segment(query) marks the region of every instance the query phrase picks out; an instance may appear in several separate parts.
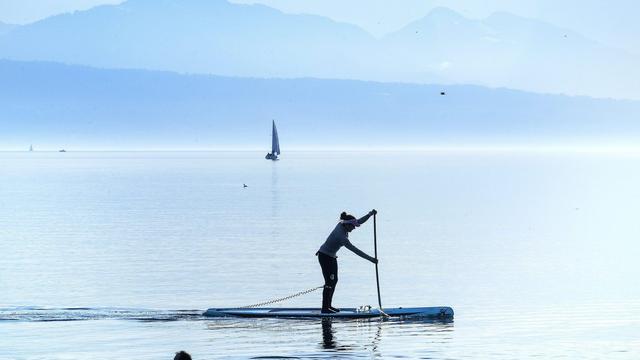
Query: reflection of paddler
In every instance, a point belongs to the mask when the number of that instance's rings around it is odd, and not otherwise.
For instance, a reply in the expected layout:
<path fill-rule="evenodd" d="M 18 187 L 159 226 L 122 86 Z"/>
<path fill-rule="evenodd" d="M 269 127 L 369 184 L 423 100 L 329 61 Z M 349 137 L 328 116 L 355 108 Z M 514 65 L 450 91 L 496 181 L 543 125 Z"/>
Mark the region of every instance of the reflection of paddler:
<path fill-rule="evenodd" d="M 336 344 L 333 337 L 332 321 L 333 319 L 325 317 L 322 320 L 323 348 L 326 349 L 334 349 L 336 348 Z"/>
<path fill-rule="evenodd" d="M 340 215 L 340 221 L 330 234 L 325 242 L 320 248 L 316 254 L 320 264 L 325 282 L 323 293 L 322 306 L 322 313 L 336 313 L 340 310 L 331 306 L 333 296 L 338 279 L 337 252 L 343 245 L 359 256 L 370 261 L 375 264 L 379 261 L 375 258 L 370 256 L 353 245 L 348 238 L 348 234 L 365 222 L 373 215 L 377 213 L 375 209 L 359 219 L 344 212 Z"/>

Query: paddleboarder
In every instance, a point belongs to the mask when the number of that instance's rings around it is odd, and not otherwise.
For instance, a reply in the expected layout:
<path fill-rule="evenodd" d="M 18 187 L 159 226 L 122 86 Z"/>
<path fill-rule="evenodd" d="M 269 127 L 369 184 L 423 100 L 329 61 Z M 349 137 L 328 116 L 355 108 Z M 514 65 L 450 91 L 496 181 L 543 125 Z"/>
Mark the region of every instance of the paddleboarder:
<path fill-rule="evenodd" d="M 323 292 L 322 306 L 321 313 L 338 313 L 339 309 L 332 307 L 332 299 L 338 279 L 337 252 L 342 246 L 344 246 L 359 256 L 377 265 L 378 260 L 362 251 L 352 244 L 348 238 L 348 234 L 357 227 L 364 223 L 373 215 L 377 214 L 377 210 L 373 209 L 366 215 L 359 219 L 352 215 L 342 212 L 340 216 L 340 221 L 333 230 L 316 254 L 320 264 L 325 282 Z"/>

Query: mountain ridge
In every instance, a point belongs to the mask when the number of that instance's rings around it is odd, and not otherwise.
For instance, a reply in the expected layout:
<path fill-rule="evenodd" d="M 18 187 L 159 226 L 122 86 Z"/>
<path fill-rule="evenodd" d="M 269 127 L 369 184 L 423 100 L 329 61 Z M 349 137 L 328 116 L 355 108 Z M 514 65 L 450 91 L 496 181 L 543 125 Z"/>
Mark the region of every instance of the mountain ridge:
<path fill-rule="evenodd" d="M 18 26 L 18 25 L 6 23 L 0 21 L 0 36 L 4 35 L 17 28 Z"/>
<path fill-rule="evenodd" d="M 38 60 L 111 68 L 132 68 L 246 77 L 316 78 L 366 80 L 389 82 L 468 84 L 513 88 L 527 91 L 635 99 L 640 99 L 640 74 L 635 65 L 640 58 L 612 49 L 578 34 L 545 22 L 498 12 L 484 19 L 470 19 L 448 8 L 441 7 L 395 32 L 378 39 L 357 26 L 314 15 L 287 14 L 264 5 L 231 4 L 226 1 L 178 0 L 151 1 L 145 0 L 131 0 L 117 5 L 104 5 L 89 10 L 60 15 L 18 28 L 0 38 L 0 58 L 29 61 Z"/>
<path fill-rule="evenodd" d="M 608 139 L 627 139 L 636 141 L 640 133 L 637 117 L 640 112 L 640 102 L 530 93 L 514 90 L 485 88 L 473 85 L 399 84 L 346 80 L 308 79 L 264 79 L 223 77 L 211 75 L 191 75 L 143 70 L 117 70 L 39 62 L 21 62 L 0 60 L 0 76 L 7 86 L 0 88 L 0 143 L 10 147 L 26 143 L 60 143 L 67 147 L 108 148 L 152 147 L 158 144 L 171 147 L 200 148 L 265 145 L 269 143 L 269 122 L 276 118 L 282 139 L 290 146 L 320 146 L 326 148 L 337 146 L 399 146 L 460 143 L 495 143 L 533 141 L 547 142 L 600 141 Z"/>

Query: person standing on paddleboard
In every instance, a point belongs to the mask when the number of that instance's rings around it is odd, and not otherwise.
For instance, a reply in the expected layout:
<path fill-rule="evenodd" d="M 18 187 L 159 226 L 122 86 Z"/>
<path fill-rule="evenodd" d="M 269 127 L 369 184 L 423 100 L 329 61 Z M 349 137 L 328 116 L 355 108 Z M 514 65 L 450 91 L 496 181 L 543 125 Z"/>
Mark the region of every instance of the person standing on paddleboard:
<path fill-rule="evenodd" d="M 342 212 L 340 216 L 340 221 L 317 252 L 318 259 L 320 264 L 325 282 L 323 292 L 322 306 L 321 313 L 336 313 L 340 310 L 331 306 L 332 299 L 338 279 L 337 252 L 342 246 L 344 246 L 359 256 L 375 264 L 379 263 L 377 259 L 366 254 L 351 243 L 348 238 L 348 234 L 357 227 L 364 223 L 373 215 L 377 214 L 377 210 L 373 209 L 366 215 L 359 219 L 357 219 L 352 215 Z"/>

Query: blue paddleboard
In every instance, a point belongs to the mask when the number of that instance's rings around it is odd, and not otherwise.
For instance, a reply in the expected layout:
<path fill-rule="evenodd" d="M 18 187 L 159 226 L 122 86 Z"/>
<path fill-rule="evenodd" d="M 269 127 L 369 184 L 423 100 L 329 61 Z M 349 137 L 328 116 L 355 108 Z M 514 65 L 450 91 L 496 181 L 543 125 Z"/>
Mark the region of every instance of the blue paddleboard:
<path fill-rule="evenodd" d="M 209 308 L 203 315 L 209 317 L 252 317 L 256 318 L 261 317 L 310 318 L 322 318 L 326 317 L 335 318 L 370 318 L 379 317 L 382 315 L 379 309 L 343 308 L 337 313 L 321 313 L 320 308 Z M 391 317 L 410 318 L 452 319 L 454 314 L 452 307 L 413 307 L 407 308 L 399 307 L 397 308 L 387 308 L 383 309 L 385 313 Z"/>

